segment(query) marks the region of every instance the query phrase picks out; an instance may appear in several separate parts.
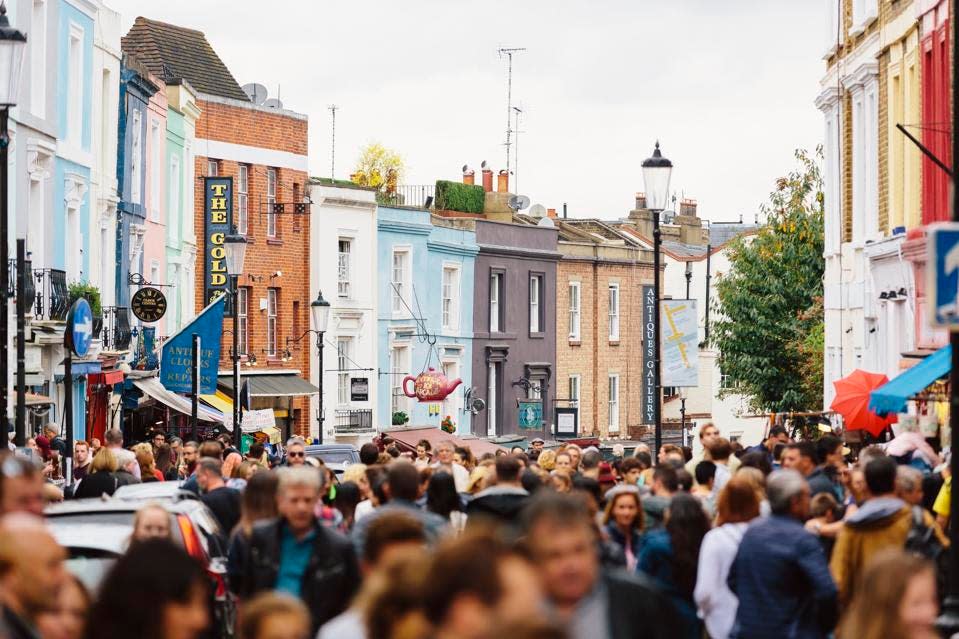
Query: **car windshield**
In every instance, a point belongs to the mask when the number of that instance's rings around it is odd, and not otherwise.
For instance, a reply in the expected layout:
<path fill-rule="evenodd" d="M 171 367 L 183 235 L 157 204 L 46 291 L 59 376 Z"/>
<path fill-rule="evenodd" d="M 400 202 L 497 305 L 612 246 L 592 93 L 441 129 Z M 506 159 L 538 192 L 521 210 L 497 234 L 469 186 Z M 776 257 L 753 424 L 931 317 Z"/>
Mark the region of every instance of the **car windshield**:
<path fill-rule="evenodd" d="M 352 451 L 348 449 L 342 450 L 323 450 L 312 452 L 310 452 L 310 456 L 321 458 L 325 464 L 339 464 L 352 462 Z"/>
<path fill-rule="evenodd" d="M 124 524 L 132 526 L 135 513 L 133 511 L 117 512 L 104 512 L 90 511 L 86 512 L 56 514 L 46 516 L 49 524 L 54 526 L 78 524 Z"/>

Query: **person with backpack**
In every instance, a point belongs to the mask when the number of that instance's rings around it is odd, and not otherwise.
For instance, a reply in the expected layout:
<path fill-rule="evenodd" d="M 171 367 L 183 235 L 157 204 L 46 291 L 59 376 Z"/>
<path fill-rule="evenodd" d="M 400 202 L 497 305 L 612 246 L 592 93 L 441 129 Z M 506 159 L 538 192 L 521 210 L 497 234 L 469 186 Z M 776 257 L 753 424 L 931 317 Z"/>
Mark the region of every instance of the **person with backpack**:
<path fill-rule="evenodd" d="M 869 493 L 868 498 L 858 510 L 846 519 L 834 546 L 830 567 L 839 591 L 840 601 L 843 606 L 847 605 L 855 594 L 854 589 L 869 562 L 877 553 L 890 548 L 904 549 L 910 546 L 909 550 L 916 554 L 931 556 L 938 554 L 936 547 L 943 548 L 948 546 L 948 541 L 931 516 L 919 507 L 911 506 L 896 496 L 897 463 L 892 457 L 884 456 L 873 458 L 865 465 L 864 474 Z"/>

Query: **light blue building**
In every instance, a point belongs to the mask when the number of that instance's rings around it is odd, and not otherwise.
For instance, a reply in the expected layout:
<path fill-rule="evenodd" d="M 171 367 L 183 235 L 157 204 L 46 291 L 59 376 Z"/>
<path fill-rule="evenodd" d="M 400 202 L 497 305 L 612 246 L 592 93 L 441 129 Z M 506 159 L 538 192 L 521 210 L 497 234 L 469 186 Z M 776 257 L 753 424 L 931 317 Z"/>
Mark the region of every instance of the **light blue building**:
<path fill-rule="evenodd" d="M 469 413 L 465 411 L 464 393 L 472 383 L 473 297 L 474 262 L 478 249 L 473 231 L 454 228 L 444 220 L 421 209 L 379 207 L 377 217 L 377 247 L 380 278 L 378 288 L 378 414 L 383 422 L 380 427 L 388 427 L 391 414 L 404 411 L 409 417 L 409 426 L 439 426 L 445 415 L 451 417 L 459 433 L 470 433 Z M 414 377 L 431 367 L 442 372 L 451 380 L 461 378 L 463 383 L 443 402 L 421 403 L 404 395 L 403 381 L 408 375 Z M 411 381 L 407 386 L 411 393 L 413 385 Z"/>

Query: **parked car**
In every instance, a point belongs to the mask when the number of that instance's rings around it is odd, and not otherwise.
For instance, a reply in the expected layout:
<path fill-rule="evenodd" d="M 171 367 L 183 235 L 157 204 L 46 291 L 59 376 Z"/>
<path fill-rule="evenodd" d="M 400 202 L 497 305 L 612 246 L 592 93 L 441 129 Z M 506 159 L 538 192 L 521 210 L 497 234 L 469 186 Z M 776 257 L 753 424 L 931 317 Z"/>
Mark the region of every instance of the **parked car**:
<path fill-rule="evenodd" d="M 347 444 L 324 444 L 320 445 L 308 445 L 305 450 L 307 456 L 321 459 L 326 465 L 332 468 L 339 474 L 347 466 L 354 463 L 359 463 L 360 459 L 358 450 L 355 446 Z"/>
<path fill-rule="evenodd" d="M 226 553 L 224 532 L 213 514 L 194 494 L 180 489 L 176 482 L 159 482 L 125 487 L 109 499 L 81 499 L 52 504 L 45 509 L 45 516 L 54 538 L 68 551 L 67 568 L 94 592 L 112 565 L 126 550 L 133 532 L 133 523 L 136 511 L 147 502 L 160 504 L 170 514 L 172 540 L 204 565 L 210 578 L 213 590 L 211 606 L 218 639 L 231 639 L 234 635 L 236 615 L 235 601 L 226 584 Z"/>

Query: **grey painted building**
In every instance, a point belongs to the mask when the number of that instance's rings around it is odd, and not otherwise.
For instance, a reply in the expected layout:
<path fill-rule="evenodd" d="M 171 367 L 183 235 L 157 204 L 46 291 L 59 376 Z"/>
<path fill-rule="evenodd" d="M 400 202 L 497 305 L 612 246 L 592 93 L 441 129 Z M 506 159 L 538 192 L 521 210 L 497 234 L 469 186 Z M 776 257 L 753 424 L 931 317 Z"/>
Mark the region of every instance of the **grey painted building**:
<path fill-rule="evenodd" d="M 472 431 L 477 436 L 495 436 L 520 433 L 529 437 L 548 436 L 552 424 L 555 393 L 556 329 L 556 268 L 561 255 L 557 252 L 557 229 L 475 219 L 461 220 L 455 224 L 474 228 L 479 251 L 476 257 L 473 314 L 474 340 L 473 346 L 472 395 L 486 400 L 486 408 L 473 416 Z M 542 419 L 536 428 L 520 429 L 519 400 L 542 399 Z"/>

